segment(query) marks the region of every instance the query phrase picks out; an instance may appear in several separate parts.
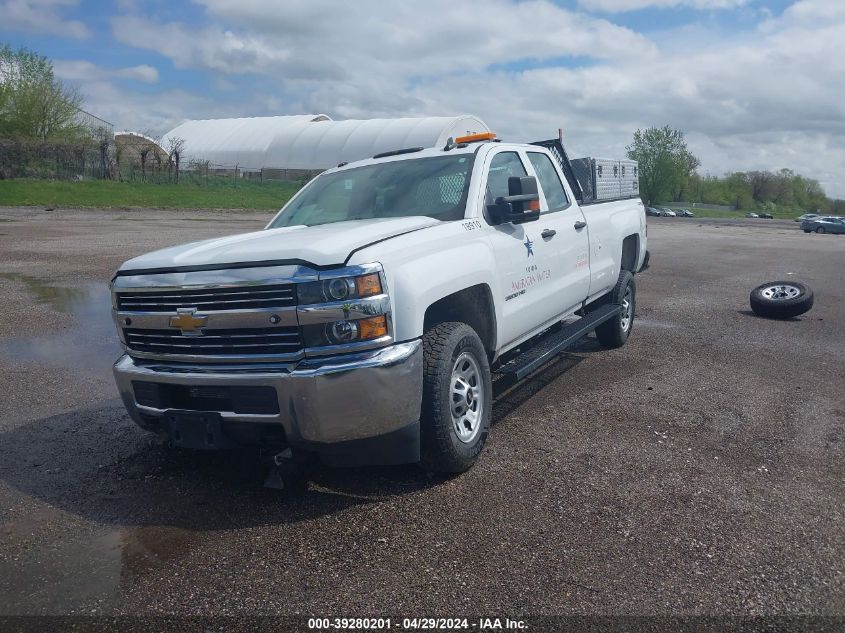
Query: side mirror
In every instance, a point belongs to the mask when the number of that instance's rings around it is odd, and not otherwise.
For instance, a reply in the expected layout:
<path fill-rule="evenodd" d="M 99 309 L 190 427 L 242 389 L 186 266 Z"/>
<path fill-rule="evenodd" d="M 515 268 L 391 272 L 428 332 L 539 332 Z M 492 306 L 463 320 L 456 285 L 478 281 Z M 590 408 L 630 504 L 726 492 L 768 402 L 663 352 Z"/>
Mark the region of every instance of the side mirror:
<path fill-rule="evenodd" d="M 508 181 L 509 196 L 498 197 L 493 205 L 488 205 L 488 211 L 492 219 L 498 224 L 506 222 L 511 222 L 515 224 L 538 220 L 540 215 L 538 185 L 535 177 L 530 176 L 510 177 Z"/>

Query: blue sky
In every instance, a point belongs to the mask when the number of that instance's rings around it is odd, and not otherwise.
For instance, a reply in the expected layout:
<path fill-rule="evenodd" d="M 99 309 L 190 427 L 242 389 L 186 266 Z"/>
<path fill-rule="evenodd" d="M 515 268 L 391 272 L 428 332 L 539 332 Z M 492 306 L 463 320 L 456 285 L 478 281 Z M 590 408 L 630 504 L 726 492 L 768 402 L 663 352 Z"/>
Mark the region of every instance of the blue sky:
<path fill-rule="evenodd" d="M 828 0 L 559 0 L 434 0 L 385 4 L 377 0 L 348 3 L 325 0 L 198 0 L 194 2 L 49 0 L 0 0 L 0 41 L 33 49 L 53 59 L 58 76 L 80 88 L 89 111 L 124 128 L 160 135 L 186 119 L 322 112 L 336 119 L 473 113 L 508 138 L 532 140 L 563 126 L 577 154 L 621 154 L 636 128 L 667 124 L 683 129 L 707 172 L 789 167 L 820 179 L 830 194 L 845 197 L 842 175 L 845 170 L 845 94 L 834 77 L 843 77 L 839 42 L 845 38 L 845 3 Z"/>

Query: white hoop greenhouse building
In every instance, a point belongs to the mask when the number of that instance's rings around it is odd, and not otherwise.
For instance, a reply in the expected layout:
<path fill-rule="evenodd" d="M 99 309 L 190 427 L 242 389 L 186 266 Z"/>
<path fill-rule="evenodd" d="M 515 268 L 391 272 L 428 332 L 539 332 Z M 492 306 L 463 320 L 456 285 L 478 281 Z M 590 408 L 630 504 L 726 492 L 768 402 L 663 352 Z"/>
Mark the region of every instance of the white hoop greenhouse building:
<path fill-rule="evenodd" d="M 484 122 L 472 115 L 446 117 L 346 120 L 333 120 L 322 114 L 187 121 L 167 133 L 162 140 L 162 146 L 169 147 L 172 139 L 184 140 L 180 163 L 187 168 L 201 164 L 212 170 L 235 170 L 246 175 L 260 172 L 264 177 L 291 178 L 328 169 L 340 163 L 363 159 L 382 152 L 413 147 L 434 147 L 444 145 L 452 137 L 490 131 Z"/>

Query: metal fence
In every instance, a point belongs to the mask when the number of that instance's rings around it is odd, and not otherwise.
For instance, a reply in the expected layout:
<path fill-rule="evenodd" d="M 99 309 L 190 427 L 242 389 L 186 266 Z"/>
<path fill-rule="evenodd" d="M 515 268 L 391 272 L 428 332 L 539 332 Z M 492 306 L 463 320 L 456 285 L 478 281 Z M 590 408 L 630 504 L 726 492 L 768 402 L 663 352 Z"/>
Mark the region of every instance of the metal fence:
<path fill-rule="evenodd" d="M 239 165 L 230 165 L 194 160 L 179 163 L 178 170 L 174 158 L 151 150 L 141 157 L 140 153 L 128 154 L 125 149 L 118 150 L 117 171 L 117 179 L 130 182 L 171 183 L 186 183 L 198 185 L 213 183 L 219 183 L 225 179 L 230 180 L 233 184 L 246 181 L 253 182 L 277 182 L 281 181 L 296 182 L 303 184 L 318 174 L 322 170 L 266 169 L 243 168 Z"/>
<path fill-rule="evenodd" d="M 48 140 L 29 138 L 0 138 L 0 179 L 24 178 L 75 179 L 107 179 L 115 177 L 114 124 L 79 108 L 73 118 L 73 124 L 68 128 L 74 140 Z"/>
<path fill-rule="evenodd" d="M 75 118 L 78 124 L 86 128 L 96 137 L 107 136 L 110 138 L 114 138 L 114 128 L 113 124 L 84 110 L 79 109 Z"/>
<path fill-rule="evenodd" d="M 0 139 L 0 179 L 27 178 L 72 180 L 107 179 L 129 182 L 207 184 L 217 184 L 227 181 L 234 185 L 243 181 L 258 182 L 289 181 L 303 184 L 323 170 L 267 168 L 213 163 L 205 160 L 182 160 L 178 152 L 168 151 L 155 139 L 139 133 L 120 133 L 114 136 L 109 123 L 80 110 L 80 116 L 89 117 L 84 124 L 92 132 L 87 139 L 74 141 L 40 141 L 28 139 Z"/>
<path fill-rule="evenodd" d="M 67 142 L 0 139 L 0 179 L 23 178 L 76 179 L 106 179 L 114 177 L 114 147 L 108 140 L 97 141 L 93 139 L 87 142 Z"/>

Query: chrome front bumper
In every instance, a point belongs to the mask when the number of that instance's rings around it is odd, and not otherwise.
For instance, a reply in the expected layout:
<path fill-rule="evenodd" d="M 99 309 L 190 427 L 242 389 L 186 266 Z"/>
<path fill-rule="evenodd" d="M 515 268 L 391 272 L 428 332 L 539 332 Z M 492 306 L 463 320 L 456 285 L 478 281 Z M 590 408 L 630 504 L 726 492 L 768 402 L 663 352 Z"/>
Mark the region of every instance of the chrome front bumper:
<path fill-rule="evenodd" d="M 132 382 L 137 381 L 204 387 L 270 386 L 276 391 L 280 412 L 276 414 L 247 414 L 219 411 L 223 423 L 229 421 L 282 426 L 288 443 L 293 446 L 344 444 L 352 447 L 358 442 L 417 429 L 422 395 L 422 348 L 420 339 L 369 352 L 326 358 L 306 359 L 294 364 L 268 367 L 259 365 L 225 367 L 187 366 L 140 360 L 124 355 L 114 364 L 114 373 L 123 402 L 134 421 L 146 429 L 150 420 L 163 419 L 169 411 L 141 405 L 136 400 Z"/>

